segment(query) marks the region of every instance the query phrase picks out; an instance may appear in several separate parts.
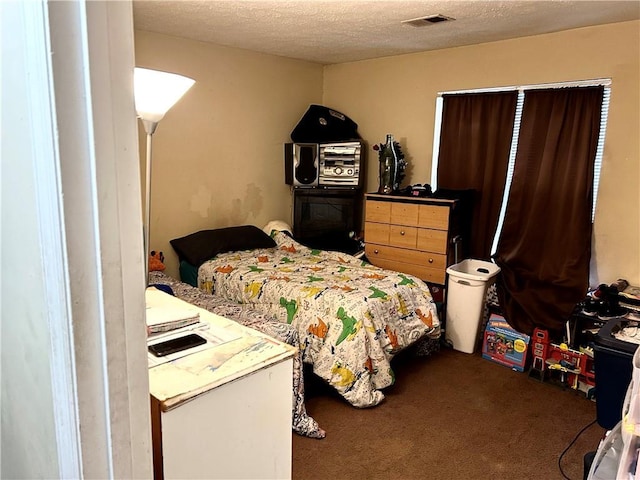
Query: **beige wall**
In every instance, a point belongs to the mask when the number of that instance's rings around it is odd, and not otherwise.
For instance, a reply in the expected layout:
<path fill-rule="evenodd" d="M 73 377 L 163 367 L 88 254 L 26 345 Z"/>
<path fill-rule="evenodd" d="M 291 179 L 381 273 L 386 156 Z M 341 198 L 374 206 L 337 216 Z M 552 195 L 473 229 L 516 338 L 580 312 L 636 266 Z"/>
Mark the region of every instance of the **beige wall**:
<path fill-rule="evenodd" d="M 189 75 L 198 82 L 160 123 L 153 141 L 153 169 L 151 231 L 151 248 L 164 251 L 169 274 L 177 276 L 177 260 L 168 240 L 202 229 L 249 223 L 261 225 L 274 218 L 290 219 L 290 192 L 283 180 L 282 143 L 289 140 L 289 134 L 310 103 L 322 103 L 345 113 L 359 124 L 359 131 L 369 146 L 382 141 L 387 133 L 393 133 L 400 142 L 410 164 L 405 183 L 430 183 L 436 93 L 453 90 L 605 78 L 612 78 L 612 95 L 595 225 L 592 283 L 609 282 L 621 277 L 640 285 L 640 22 L 634 21 L 498 42 L 324 67 L 319 65 L 140 31 L 136 32 L 136 65 Z M 377 162 L 372 150 L 368 147 L 367 192 L 377 189 Z"/>
<path fill-rule="evenodd" d="M 640 284 L 640 40 L 640 22 L 634 21 L 478 45 L 329 66 L 324 71 L 324 104 L 346 113 L 359 124 L 359 132 L 371 145 L 384 140 L 386 133 L 393 133 L 400 142 L 411 167 L 406 178 L 407 183 L 430 183 L 435 106 L 437 92 L 456 90 L 605 78 L 612 78 L 612 92 L 595 226 L 592 283 L 611 282 L 619 278 L 625 278 L 635 285 Z M 376 158 L 369 147 L 368 192 L 377 189 Z"/>
<path fill-rule="evenodd" d="M 291 198 L 289 188 L 284 184 L 283 142 L 290 141 L 289 134 L 311 103 L 322 103 L 322 65 L 224 47 L 141 31 L 135 31 L 136 65 L 185 75 L 196 80 L 196 85 L 166 114 L 153 136 L 150 248 L 164 252 L 168 274 L 177 277 L 177 258 L 168 241 L 199 230 L 252 223 L 261 227 L 272 219 L 291 220 Z M 144 131 L 140 124 L 142 170 L 144 179 L 144 160 L 145 156 Z"/>

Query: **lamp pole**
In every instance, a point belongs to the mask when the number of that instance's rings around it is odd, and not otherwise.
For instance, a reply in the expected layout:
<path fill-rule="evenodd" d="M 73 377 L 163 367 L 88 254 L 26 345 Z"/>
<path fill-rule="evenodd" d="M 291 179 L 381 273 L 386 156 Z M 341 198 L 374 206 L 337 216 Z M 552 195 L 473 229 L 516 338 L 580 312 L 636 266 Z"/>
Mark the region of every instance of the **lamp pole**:
<path fill-rule="evenodd" d="M 145 208 L 144 231 L 145 270 L 146 285 L 149 285 L 149 264 L 150 242 L 150 203 L 151 181 L 152 137 L 157 127 L 158 123 L 143 119 L 142 121 L 146 134 L 146 165 L 145 172 L 146 176 L 145 189 Z"/>
<path fill-rule="evenodd" d="M 152 137 L 157 127 L 158 122 L 163 118 L 166 113 L 184 94 L 195 83 L 193 79 L 170 73 L 136 67 L 134 71 L 134 93 L 137 113 L 142 122 L 147 135 L 146 150 L 145 214 L 144 219 L 144 254 L 146 285 L 149 285 L 150 222 L 150 202 L 151 180 L 152 146 Z"/>

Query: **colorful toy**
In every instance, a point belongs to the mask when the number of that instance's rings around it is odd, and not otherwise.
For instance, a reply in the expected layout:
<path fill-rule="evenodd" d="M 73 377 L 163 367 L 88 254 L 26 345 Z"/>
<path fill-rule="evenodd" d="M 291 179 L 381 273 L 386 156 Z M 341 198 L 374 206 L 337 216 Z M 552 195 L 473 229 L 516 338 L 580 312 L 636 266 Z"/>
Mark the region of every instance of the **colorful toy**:
<path fill-rule="evenodd" d="M 565 343 L 556 344 L 549 341 L 549 336 L 546 330 L 535 328 L 533 336 L 533 340 L 531 344 L 532 365 L 529 375 L 538 374 L 541 381 L 546 379 L 547 374 L 556 376 L 556 380 L 561 386 L 583 391 L 589 399 L 594 395 L 595 377 L 593 369 L 593 355 L 590 349 L 584 348 L 577 350 L 571 348 Z"/>
<path fill-rule="evenodd" d="M 546 363 L 545 361 L 548 355 L 549 345 L 549 339 L 547 331 L 539 328 L 535 328 L 533 333 L 531 347 L 532 361 L 531 368 L 529 372 L 529 376 L 538 375 L 539 381 L 544 381 L 546 370 Z"/>
<path fill-rule="evenodd" d="M 516 331 L 508 325 L 504 318 L 500 315 L 492 313 L 489 318 L 485 329 L 482 354 L 483 358 L 490 360 L 508 367 L 516 371 L 524 372 L 526 366 L 528 345 L 530 341 L 529 336 Z"/>
<path fill-rule="evenodd" d="M 562 386 L 569 386 L 574 389 L 577 389 L 579 375 L 583 372 L 584 356 L 581 352 L 569 348 L 567 344 L 563 343 L 559 344 L 555 344 L 551 343 L 549 347 L 549 355 L 545 362 L 549 370 L 559 372 L 559 381 Z"/>
<path fill-rule="evenodd" d="M 162 252 L 151 251 L 149 258 L 149 271 L 161 271 L 165 270 L 164 260 L 164 256 Z"/>

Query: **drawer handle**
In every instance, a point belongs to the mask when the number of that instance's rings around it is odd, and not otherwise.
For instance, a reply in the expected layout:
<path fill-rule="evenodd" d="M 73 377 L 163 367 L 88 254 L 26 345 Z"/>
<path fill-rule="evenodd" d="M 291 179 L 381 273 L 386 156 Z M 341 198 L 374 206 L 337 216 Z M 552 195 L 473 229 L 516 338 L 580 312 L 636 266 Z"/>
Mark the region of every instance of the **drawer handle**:
<path fill-rule="evenodd" d="M 433 258 L 429 258 L 428 262 L 431 263 L 435 262 L 434 261 L 434 259 Z"/>
<path fill-rule="evenodd" d="M 379 252 L 376 248 L 374 251 L 374 254 L 378 254 Z"/>
<path fill-rule="evenodd" d="M 400 233 L 402 237 L 403 236 L 405 235 L 405 231 L 401 231 Z"/>

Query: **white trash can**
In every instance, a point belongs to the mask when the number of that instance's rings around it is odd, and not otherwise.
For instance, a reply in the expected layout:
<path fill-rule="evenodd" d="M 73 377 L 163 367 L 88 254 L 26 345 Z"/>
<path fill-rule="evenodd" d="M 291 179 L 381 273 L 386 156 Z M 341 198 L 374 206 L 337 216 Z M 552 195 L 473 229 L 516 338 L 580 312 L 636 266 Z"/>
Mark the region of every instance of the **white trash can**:
<path fill-rule="evenodd" d="M 477 342 L 478 332 L 482 318 L 486 293 L 490 285 L 495 281 L 495 276 L 501 271 L 498 266 L 490 262 L 473 259 L 466 259 L 459 263 L 452 265 L 445 270 L 448 274 L 446 297 L 445 338 L 451 343 L 454 349 L 466 353 L 474 353 Z"/>

